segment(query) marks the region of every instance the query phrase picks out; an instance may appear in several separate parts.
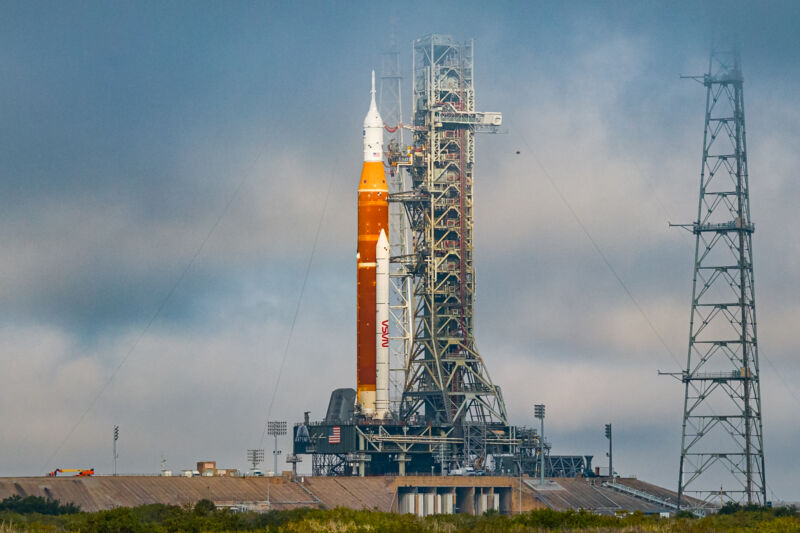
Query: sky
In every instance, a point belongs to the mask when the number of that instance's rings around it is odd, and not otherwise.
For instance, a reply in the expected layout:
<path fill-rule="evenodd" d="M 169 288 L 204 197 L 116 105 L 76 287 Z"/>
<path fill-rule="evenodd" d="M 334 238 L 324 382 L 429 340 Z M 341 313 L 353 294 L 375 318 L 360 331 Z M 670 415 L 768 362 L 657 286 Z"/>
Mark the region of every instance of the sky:
<path fill-rule="evenodd" d="M 656 371 L 678 371 L 685 364 L 694 244 L 691 234 L 667 226 L 696 217 L 705 96 L 703 86 L 678 76 L 705 72 L 711 37 L 736 35 L 741 41 L 748 142 L 768 499 L 800 501 L 797 461 L 799 390 L 800 238 L 791 228 L 800 200 L 800 90 L 800 5 L 790 2 L 304 2 L 9 2 L 3 2 L 0 34 L 0 476 L 41 475 L 54 468 L 94 467 L 101 473 L 113 472 L 112 427 L 120 425 L 118 471 L 136 473 L 187 469 L 202 459 L 245 470 L 247 448 L 272 447 L 262 436 L 266 419 L 300 421 L 304 410 L 323 418 L 331 389 L 355 386 L 355 273 L 356 185 L 361 164 L 361 123 L 368 107 L 369 75 L 393 40 L 401 49 L 404 103 L 410 101 L 411 40 L 433 32 L 474 40 L 477 108 L 504 113 L 503 134 L 478 137 L 475 176 L 476 341 L 494 382 L 501 386 L 512 423 L 531 425 L 533 403 L 547 404 L 546 432 L 557 454 L 593 454 L 605 465 L 604 423 L 614 423 L 615 470 L 668 487 L 676 488 L 684 388 Z"/>

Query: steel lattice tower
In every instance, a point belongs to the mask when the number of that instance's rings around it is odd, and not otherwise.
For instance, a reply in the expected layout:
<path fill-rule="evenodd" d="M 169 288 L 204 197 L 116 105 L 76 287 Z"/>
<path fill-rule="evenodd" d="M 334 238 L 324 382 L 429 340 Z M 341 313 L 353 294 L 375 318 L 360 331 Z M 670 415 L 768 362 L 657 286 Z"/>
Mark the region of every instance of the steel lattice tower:
<path fill-rule="evenodd" d="M 457 43 L 449 36 L 430 35 L 413 42 L 413 145 L 408 170 L 412 187 L 410 191 L 393 195 L 393 200 L 404 202 L 412 235 L 412 254 L 407 257 L 405 266 L 413 276 L 414 332 L 400 413 L 405 419 L 419 415 L 432 424 L 451 424 L 485 443 L 486 424 L 507 424 L 506 409 L 499 389 L 492 382 L 473 338 L 475 281 L 473 258 L 473 198 L 474 134 L 479 131 L 494 132 L 501 123 L 501 114 L 476 112 L 473 82 L 473 42 Z"/>
<path fill-rule="evenodd" d="M 687 226 L 696 236 L 696 244 L 687 367 L 680 375 L 685 388 L 678 499 L 691 495 L 707 503 L 718 498 L 743 503 L 766 504 L 766 494 L 752 249 L 751 243 L 754 230 L 750 217 L 748 175 L 742 71 L 738 52 L 713 49 L 710 57 L 708 74 L 695 78 L 706 86 L 706 112 L 697 221 Z"/>

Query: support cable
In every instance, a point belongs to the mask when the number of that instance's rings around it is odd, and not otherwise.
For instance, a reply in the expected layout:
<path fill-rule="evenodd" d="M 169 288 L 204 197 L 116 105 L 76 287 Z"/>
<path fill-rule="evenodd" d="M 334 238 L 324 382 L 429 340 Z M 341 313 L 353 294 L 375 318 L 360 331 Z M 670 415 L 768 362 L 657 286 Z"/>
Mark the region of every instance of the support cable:
<path fill-rule="evenodd" d="M 264 154 L 263 149 L 254 160 L 249 172 L 245 173 L 239 181 L 214 222 L 199 244 L 168 292 L 159 304 L 131 346 L 113 370 L 111 374 L 71 428 L 47 458 L 41 469 L 45 470 L 50 462 L 62 448 L 113 382 L 116 376 L 134 352 L 155 321 L 160 316 L 183 281 L 203 251 L 206 245 L 229 210 L 233 202 L 238 196 L 244 184 L 246 183 Z"/>
<path fill-rule="evenodd" d="M 305 270 L 293 317 L 290 326 L 283 352 L 275 383 L 267 410 L 267 414 L 259 445 L 261 448 L 266 437 L 267 425 L 271 415 L 288 353 L 289 351 L 293 334 L 301 308 L 303 297 L 305 292 L 323 223 L 338 164 L 338 159 L 332 167 L 326 192 L 311 249 Z"/>
<path fill-rule="evenodd" d="M 667 352 L 680 368 L 681 364 L 676 357 L 637 300 L 631 291 L 624 282 L 599 246 L 567 199 L 537 156 L 521 131 L 517 131 L 518 135 L 557 194 L 596 251 L 642 316 Z M 800 398 L 784 379 L 782 374 L 765 354 L 758 354 L 764 358 L 776 374 L 793 399 L 800 405 Z M 661 201 L 656 198 L 659 205 L 669 218 L 669 214 Z M 771 487 L 767 484 L 767 489 L 774 494 Z"/>
<path fill-rule="evenodd" d="M 536 155 L 522 133 L 517 131 L 520 138 L 560 198 L 604 262 L 650 327 L 653 332 L 680 369 L 681 365 L 678 360 L 652 322 L 639 304 L 635 297 L 616 271 L 588 230 Z M 792 389 L 783 376 L 783 374 L 766 354 L 760 353 L 759 357 L 765 359 L 795 402 L 800 406 L 800 396 Z M 663 203 L 656 197 L 657 202 L 669 219 L 669 214 Z M 652 188 L 652 186 L 648 181 L 648 185 Z"/>
<path fill-rule="evenodd" d="M 611 263 L 580 217 L 537 156 L 523 134 L 518 129 L 517 133 L 525 146 L 530 152 L 533 158 L 562 202 L 566 207 L 603 262 L 641 315 L 661 344 L 669 355 L 676 363 L 680 368 L 680 363 L 677 358 L 640 304 L 638 300 Z"/>
<path fill-rule="evenodd" d="M 789 385 L 784 378 L 782 373 L 773 363 L 770 358 L 765 355 L 766 354 L 759 353 L 759 359 L 763 358 L 769 365 L 773 370 L 778 377 L 780 381 L 784 386 L 798 405 L 800 406 L 800 397 L 796 393 Z"/>

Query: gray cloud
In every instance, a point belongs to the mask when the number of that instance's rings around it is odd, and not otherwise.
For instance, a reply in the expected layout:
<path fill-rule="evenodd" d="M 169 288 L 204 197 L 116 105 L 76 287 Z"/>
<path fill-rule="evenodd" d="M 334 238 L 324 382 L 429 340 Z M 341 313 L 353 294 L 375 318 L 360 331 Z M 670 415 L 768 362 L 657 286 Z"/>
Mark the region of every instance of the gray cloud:
<path fill-rule="evenodd" d="M 227 5 L 78 8 L 16 5 L 0 24 L 0 121 L 0 188 L 0 354 L 0 424 L 18 429 L 0 436 L 0 474 L 36 474 L 85 411 L 86 416 L 45 468 L 73 465 L 111 469 L 108 433 L 115 422 L 123 426 L 122 470 L 156 471 L 163 453 L 175 470 L 205 458 L 244 468 L 244 452 L 260 439 L 329 180 L 333 183 L 305 295 L 270 416 L 299 421 L 305 409 L 320 417 L 332 388 L 353 384 L 355 182 L 369 68 L 378 64 L 388 28 L 383 8 L 320 3 L 310 14 L 288 5 L 262 7 Z M 798 200 L 798 111 L 794 5 L 775 3 L 763 10 L 746 3 L 665 5 L 524 3 L 497 8 L 475 3 L 480 22 L 455 1 L 454 20 L 440 29 L 416 17 L 396 35 L 405 55 L 409 40 L 431 30 L 450 32 L 458 39 L 475 37 L 479 107 L 505 113 L 508 134 L 479 138 L 476 177 L 477 343 L 516 423 L 530 423 L 530 404 L 547 402 L 549 433 L 559 453 L 603 453 L 602 423 L 615 423 L 620 471 L 673 487 L 679 447 L 681 386 L 655 372 L 677 366 L 605 265 L 538 166 L 539 159 L 680 362 L 686 355 L 693 238 L 665 223 L 690 221 L 696 208 L 704 94 L 702 87 L 676 76 L 703 72 L 708 21 L 719 12 L 746 9 L 745 70 L 764 402 L 769 484 L 782 498 L 798 499 L 792 473 L 777 466 L 792 463 L 800 366 L 796 363 L 800 245 L 790 229 Z M 153 325 L 129 352 L 203 241 L 203 249 Z M 92 401 L 130 351 L 130 356 L 91 410 Z"/>

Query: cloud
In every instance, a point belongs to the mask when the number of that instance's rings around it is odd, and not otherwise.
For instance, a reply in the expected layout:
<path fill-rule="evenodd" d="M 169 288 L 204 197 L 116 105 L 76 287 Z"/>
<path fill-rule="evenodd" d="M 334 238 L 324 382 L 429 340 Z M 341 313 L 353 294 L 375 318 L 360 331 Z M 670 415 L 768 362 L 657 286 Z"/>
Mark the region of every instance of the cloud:
<path fill-rule="evenodd" d="M 187 15 L 177 6 L 135 16 L 124 45 L 108 48 L 121 24 L 116 15 L 61 12 L 40 20 L 17 12 L 0 48 L 0 63 L 9 74 L 0 83 L 3 146 L 7 146 L 0 199 L 0 350 L 6 355 L 0 372 L 1 426 L 17 428 L 0 440 L 0 474 L 35 474 L 64 440 L 48 467 L 75 465 L 110 471 L 110 427 L 122 425 L 121 470 L 155 471 L 163 453 L 174 470 L 205 458 L 244 468 L 245 449 L 259 445 L 265 417 L 299 421 L 304 409 L 321 418 L 331 389 L 353 385 L 355 190 L 368 67 L 381 59 L 375 44 L 385 39 L 385 14 L 381 9 L 347 10 L 324 6 L 311 18 L 290 17 L 294 8 Z M 696 214 L 704 88 L 676 75 L 702 72 L 705 62 L 704 21 L 663 6 L 603 9 L 587 5 L 522 8 L 514 19 L 490 8 L 485 16 L 503 21 L 508 33 L 492 32 L 453 2 L 451 33 L 458 39 L 476 36 L 478 108 L 503 111 L 508 134 L 478 137 L 475 226 L 477 282 L 476 339 L 494 381 L 502 387 L 513 422 L 531 424 L 531 403 L 548 404 L 547 428 L 558 453 L 604 453 L 603 424 L 611 420 L 619 437 L 619 470 L 673 487 L 679 445 L 682 387 L 655 370 L 679 370 L 686 353 L 694 239 L 666 222 L 689 222 Z M 800 246 L 791 229 L 798 199 L 796 138 L 800 129 L 793 53 L 764 54 L 786 36 L 765 35 L 745 64 L 754 239 L 768 476 L 779 494 L 794 495 L 793 474 L 774 465 L 792 464 L 797 437 L 789 417 L 798 402 L 797 328 Z M 416 18 L 398 37 L 401 44 L 432 29 Z M 281 364 L 303 281 L 307 286 L 282 371 Z M 668 346 L 664 347 L 624 289 L 628 289 Z M 308 279 L 303 280 L 322 212 L 322 223 Z M 595 249 L 589 235 L 625 284 L 623 288 Z M 776 16 L 760 12 L 751 17 L 756 27 Z M 83 20 L 80 34 L 58 20 Z M 155 322 L 144 328 L 174 288 Z M 110 386 L 91 404 L 114 373 Z"/>
<path fill-rule="evenodd" d="M 0 299 L 16 320 L 44 320 L 86 330 L 146 322 L 180 280 L 170 300 L 168 312 L 173 318 L 196 317 L 198 303 L 210 297 L 226 298 L 225 294 L 249 279 L 262 277 L 261 273 L 271 271 L 287 276 L 304 263 L 310 252 L 328 185 L 317 170 L 295 154 L 266 154 L 267 162 L 249 170 L 249 175 L 238 175 L 199 202 L 194 210 L 175 213 L 169 210 L 152 215 L 131 202 L 97 203 L 92 196 L 67 203 L 42 200 L 33 206 L 41 215 L 22 224 L 12 221 L 2 226 L 6 258 L 0 267 Z M 336 186 L 331 194 L 317 253 L 323 257 L 339 246 L 348 224 L 355 222 L 348 204 L 355 203 Z M 191 264 L 185 278 L 181 274 Z M 338 242 L 330 243 L 332 233 Z"/>
<path fill-rule="evenodd" d="M 156 471 L 161 454 L 166 454 L 174 468 L 189 468 L 193 460 L 211 456 L 234 466 L 243 466 L 246 448 L 269 444 L 259 441 L 274 390 L 289 326 L 282 320 L 244 311 L 188 338 L 184 332 L 151 331 L 138 341 L 139 333 L 133 330 L 95 348 L 80 350 L 68 337 L 48 328 L 20 328 L 0 334 L 0 345 L 13 363 L 14 372 L 4 372 L 0 378 L 0 399 L 18 408 L 3 411 L 1 423 L 20 430 L 3 434 L 2 447 L 16 452 L 3 454 L 0 469 L 5 475 L 32 475 L 37 469 L 68 465 L 93 466 L 104 472 L 110 471 L 110 455 L 103 452 L 113 424 L 121 425 L 121 466 L 128 471 Z M 318 318 L 301 319 L 285 365 L 271 416 L 299 420 L 304 409 L 327 405 L 328 385 L 334 381 L 346 385 L 351 373 L 341 353 L 331 353 L 319 339 L 303 333 L 322 329 Z M 348 343 L 343 330 L 341 335 L 329 334 L 327 339 L 345 347 Z M 310 374 L 304 370 L 310 360 L 318 371 Z M 302 403 L 298 403 L 297 391 L 304 391 Z M 113 380 L 101 396 L 97 396 L 113 376 Z"/>

